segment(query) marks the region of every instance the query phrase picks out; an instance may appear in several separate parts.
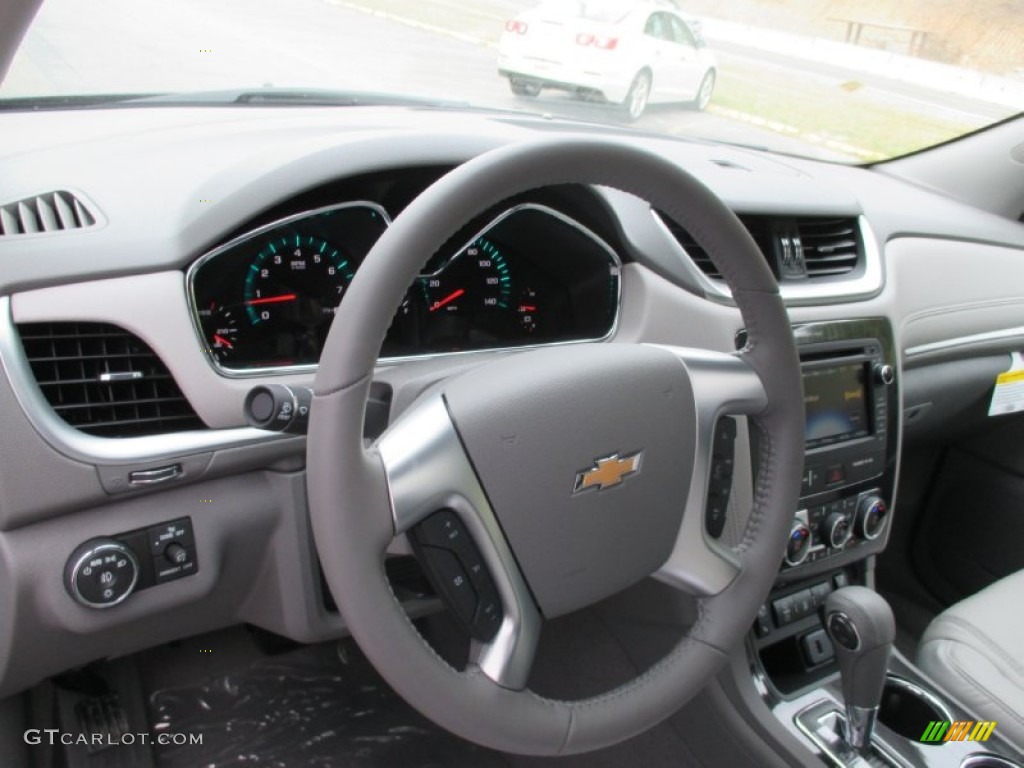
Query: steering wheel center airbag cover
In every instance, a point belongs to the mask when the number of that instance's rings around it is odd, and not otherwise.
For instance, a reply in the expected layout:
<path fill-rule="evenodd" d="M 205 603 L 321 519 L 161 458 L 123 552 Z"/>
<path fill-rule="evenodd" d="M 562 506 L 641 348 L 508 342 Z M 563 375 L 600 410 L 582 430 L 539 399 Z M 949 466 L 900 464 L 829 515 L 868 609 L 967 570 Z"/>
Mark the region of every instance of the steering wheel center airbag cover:
<path fill-rule="evenodd" d="M 679 528 L 694 461 L 696 415 L 692 388 L 686 371 L 675 356 L 661 349 L 629 345 L 588 344 L 521 354 L 477 369 L 449 382 L 444 395 L 457 430 L 540 609 L 548 617 L 570 612 L 621 590 L 656 570 L 669 557 Z"/>

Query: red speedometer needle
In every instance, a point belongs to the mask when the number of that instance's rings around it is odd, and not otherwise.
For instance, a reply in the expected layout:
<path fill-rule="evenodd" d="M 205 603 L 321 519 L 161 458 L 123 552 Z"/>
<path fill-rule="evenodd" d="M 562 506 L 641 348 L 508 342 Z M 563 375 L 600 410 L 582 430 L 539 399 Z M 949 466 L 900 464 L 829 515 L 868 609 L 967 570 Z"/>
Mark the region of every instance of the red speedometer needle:
<path fill-rule="evenodd" d="M 444 298 L 435 302 L 430 308 L 431 313 L 443 307 L 462 296 L 465 292 L 465 290 L 460 288 L 454 291 Z"/>
<path fill-rule="evenodd" d="M 245 304 L 252 305 L 276 303 L 292 301 L 296 299 L 297 295 L 293 293 L 275 296 L 259 298 L 245 301 Z"/>
<path fill-rule="evenodd" d="M 227 340 L 219 335 L 213 335 L 213 340 L 217 343 L 227 347 L 233 349 L 233 345 Z"/>

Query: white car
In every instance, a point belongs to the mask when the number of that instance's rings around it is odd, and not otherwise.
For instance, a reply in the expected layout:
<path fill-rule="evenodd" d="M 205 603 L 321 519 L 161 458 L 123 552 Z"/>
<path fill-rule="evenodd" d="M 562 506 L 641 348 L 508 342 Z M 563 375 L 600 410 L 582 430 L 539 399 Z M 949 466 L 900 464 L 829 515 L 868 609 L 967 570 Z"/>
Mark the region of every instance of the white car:
<path fill-rule="evenodd" d="M 620 0 L 576 1 L 550 0 L 507 21 L 500 43 L 498 64 L 499 74 L 508 78 L 512 91 L 518 96 L 535 97 L 545 88 L 559 89 L 584 97 L 620 104 L 628 120 L 638 120 L 649 103 L 686 102 L 704 110 L 715 88 L 717 65 L 714 55 L 706 48 L 697 22 L 683 18 L 671 2 L 624 2 Z"/>

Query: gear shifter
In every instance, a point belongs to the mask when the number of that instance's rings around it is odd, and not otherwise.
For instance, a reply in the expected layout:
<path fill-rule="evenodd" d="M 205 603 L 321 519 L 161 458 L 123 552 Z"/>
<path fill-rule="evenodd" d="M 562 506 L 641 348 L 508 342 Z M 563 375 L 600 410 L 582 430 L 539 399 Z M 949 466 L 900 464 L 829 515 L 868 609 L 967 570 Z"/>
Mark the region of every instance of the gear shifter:
<path fill-rule="evenodd" d="M 851 586 L 839 589 L 830 595 L 825 604 L 825 627 L 833 643 L 840 670 L 846 717 L 845 738 L 850 747 L 862 752 L 869 748 L 877 716 L 895 632 L 895 623 L 891 607 L 878 593 L 863 587 Z"/>

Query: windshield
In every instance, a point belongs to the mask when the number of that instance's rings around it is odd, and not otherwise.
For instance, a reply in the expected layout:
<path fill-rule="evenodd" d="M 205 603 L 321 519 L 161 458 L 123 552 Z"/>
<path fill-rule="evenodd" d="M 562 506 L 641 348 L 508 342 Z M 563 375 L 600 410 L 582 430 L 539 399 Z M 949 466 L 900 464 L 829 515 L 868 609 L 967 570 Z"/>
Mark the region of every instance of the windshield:
<path fill-rule="evenodd" d="M 950 139 L 1008 117 L 1024 106 L 1024 18 L 1019 3 L 1000 0 L 659 0 L 650 2 L 617 0 L 185 0 L 45 0 L 0 87 L 0 96 L 10 109 L 43 104 L 44 97 L 175 94 L 190 102 L 202 91 L 249 91 L 270 94 L 276 89 L 329 89 L 339 103 L 373 103 L 369 97 L 345 101 L 345 94 L 370 93 L 544 114 L 678 136 L 710 139 L 847 162 L 883 160 Z"/>

